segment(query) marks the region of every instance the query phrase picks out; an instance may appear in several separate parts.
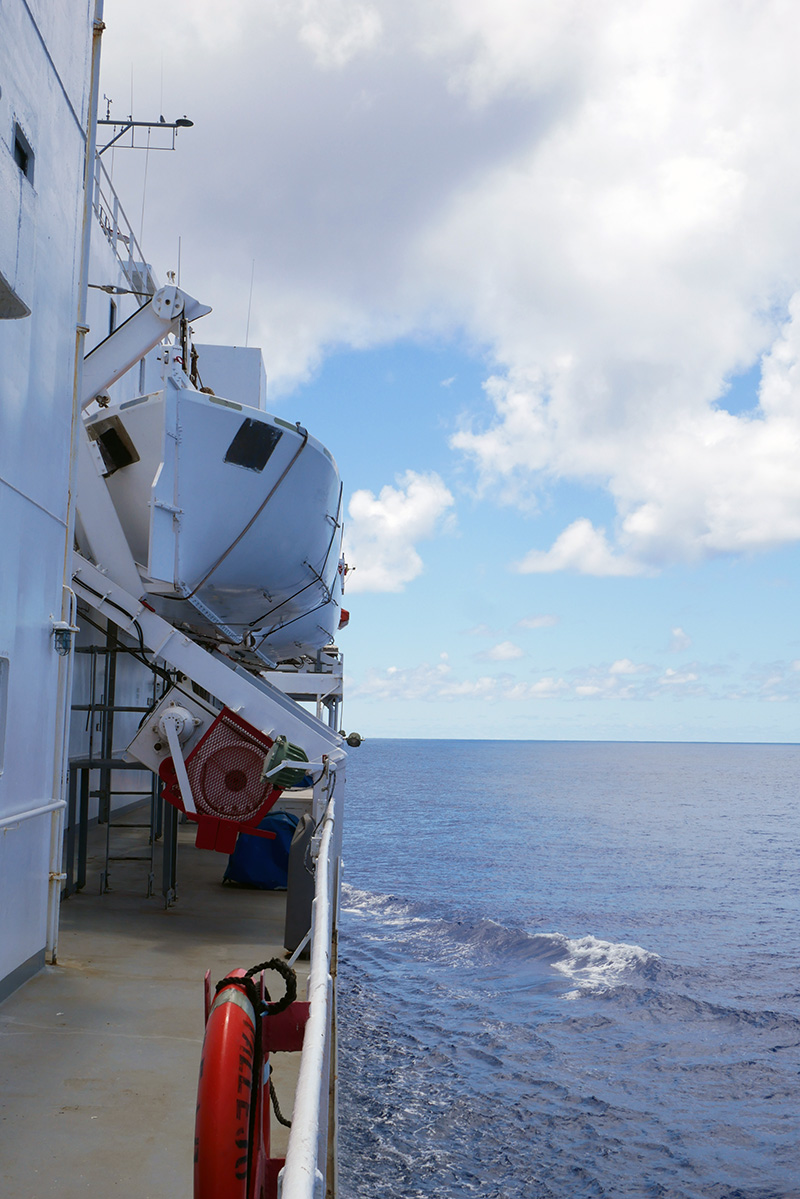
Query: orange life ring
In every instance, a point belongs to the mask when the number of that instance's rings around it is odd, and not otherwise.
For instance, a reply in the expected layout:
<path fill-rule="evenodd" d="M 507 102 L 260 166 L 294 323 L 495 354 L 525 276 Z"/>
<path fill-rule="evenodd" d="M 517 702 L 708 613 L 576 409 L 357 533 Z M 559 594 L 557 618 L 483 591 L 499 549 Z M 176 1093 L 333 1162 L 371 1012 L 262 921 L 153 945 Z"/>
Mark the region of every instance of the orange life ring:
<path fill-rule="evenodd" d="M 251 1111 L 253 1103 L 257 1103 L 260 1079 L 255 1078 L 256 1015 L 244 984 L 231 982 L 220 990 L 211 1007 L 206 1027 L 198 1084 L 194 1162 L 194 1199 L 248 1199 L 249 1165 L 252 1156 L 251 1135 Z M 236 970 L 231 975 L 244 977 L 244 971 Z"/>

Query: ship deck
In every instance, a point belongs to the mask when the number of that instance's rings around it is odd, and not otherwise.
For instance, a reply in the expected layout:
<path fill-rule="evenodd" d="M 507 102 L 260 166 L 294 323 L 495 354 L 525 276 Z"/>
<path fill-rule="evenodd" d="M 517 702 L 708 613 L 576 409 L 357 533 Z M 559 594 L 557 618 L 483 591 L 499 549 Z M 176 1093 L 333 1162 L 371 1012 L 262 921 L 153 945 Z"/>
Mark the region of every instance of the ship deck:
<path fill-rule="evenodd" d="M 91 1194 L 126 1199 L 191 1199 L 195 1101 L 203 1031 L 203 975 L 210 968 L 212 984 L 238 966 L 246 968 L 274 956 L 283 957 L 284 892 L 252 891 L 220 885 L 227 858 L 193 848 L 194 827 L 179 826 L 178 901 L 166 910 L 159 894 L 146 899 L 147 867 L 140 861 L 115 861 L 109 892 L 99 894 L 105 832 L 96 828 L 90 832 L 87 886 L 62 904 L 57 966 L 47 967 L 0 1006 L 0 1152 L 4 1194 L 19 1199 L 75 1199 Z M 299 1054 L 280 1054 L 273 1058 L 275 1087 L 284 1114 L 291 1115 Z M 273 1154 L 283 1156 L 288 1131 L 273 1120 Z M 142 852 L 142 833 L 132 829 L 123 833 L 131 855 Z M 305 996 L 306 964 L 297 962 L 298 996 Z M 275 999 L 283 984 L 276 979 Z"/>

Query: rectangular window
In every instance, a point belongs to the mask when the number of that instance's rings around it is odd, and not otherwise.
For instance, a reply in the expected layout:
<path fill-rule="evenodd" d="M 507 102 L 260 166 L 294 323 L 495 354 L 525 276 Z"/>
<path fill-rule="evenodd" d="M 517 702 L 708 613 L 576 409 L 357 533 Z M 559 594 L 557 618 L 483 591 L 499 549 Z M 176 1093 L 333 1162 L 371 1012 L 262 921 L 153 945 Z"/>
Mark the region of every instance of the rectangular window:
<path fill-rule="evenodd" d="M 90 439 L 97 442 L 104 464 L 106 477 L 118 470 L 141 460 L 131 439 L 118 416 L 108 418 L 101 419 L 87 425 L 87 432 Z"/>
<path fill-rule="evenodd" d="M 243 422 L 229 446 L 223 461 L 259 472 L 263 470 L 268 460 L 283 434 L 272 425 L 262 421 L 257 421 L 247 418 Z"/>
<path fill-rule="evenodd" d="M 33 184 L 34 153 L 19 124 L 15 121 L 14 132 L 14 159 L 19 168 L 29 181 Z"/>
<path fill-rule="evenodd" d="M 30 309 L 13 289 L 4 276 L 0 272 L 0 319 L 20 319 L 30 315 Z"/>
<path fill-rule="evenodd" d="M 0 657 L 0 774 L 3 774 L 8 704 L 8 681 L 9 659 L 5 657 Z"/>

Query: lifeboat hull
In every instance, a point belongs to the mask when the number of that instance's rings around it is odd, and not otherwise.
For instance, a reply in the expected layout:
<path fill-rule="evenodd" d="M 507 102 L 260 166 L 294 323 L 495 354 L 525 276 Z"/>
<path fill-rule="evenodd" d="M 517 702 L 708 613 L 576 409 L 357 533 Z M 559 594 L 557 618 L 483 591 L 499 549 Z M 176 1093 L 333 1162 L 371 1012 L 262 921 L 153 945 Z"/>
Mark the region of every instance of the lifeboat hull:
<path fill-rule="evenodd" d="M 195 633 L 215 635 L 252 645 L 276 662 L 311 654 L 332 640 L 339 623 L 341 603 L 342 492 L 336 463 L 325 447 L 300 427 L 256 409 L 168 383 L 165 390 L 100 411 L 86 425 L 101 463 L 106 483 L 152 606 L 174 624 L 183 624 Z"/>

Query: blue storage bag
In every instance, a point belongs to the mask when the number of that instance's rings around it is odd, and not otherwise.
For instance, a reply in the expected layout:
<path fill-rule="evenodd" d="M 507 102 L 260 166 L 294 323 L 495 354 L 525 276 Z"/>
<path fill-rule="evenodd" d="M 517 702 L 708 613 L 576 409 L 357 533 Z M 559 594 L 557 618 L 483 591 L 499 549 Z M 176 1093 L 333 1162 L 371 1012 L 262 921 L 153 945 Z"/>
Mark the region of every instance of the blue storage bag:
<path fill-rule="evenodd" d="M 277 835 L 272 839 L 241 833 L 238 837 L 234 851 L 230 858 L 222 881 L 252 888 L 269 890 L 286 889 L 287 884 L 289 853 L 292 838 L 299 819 L 288 812 L 275 812 L 267 815 L 258 825 L 259 829 L 273 832 Z"/>

